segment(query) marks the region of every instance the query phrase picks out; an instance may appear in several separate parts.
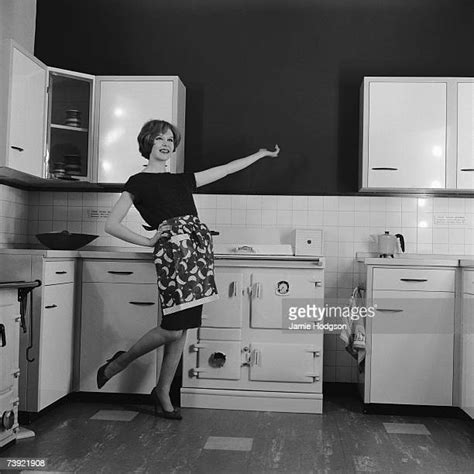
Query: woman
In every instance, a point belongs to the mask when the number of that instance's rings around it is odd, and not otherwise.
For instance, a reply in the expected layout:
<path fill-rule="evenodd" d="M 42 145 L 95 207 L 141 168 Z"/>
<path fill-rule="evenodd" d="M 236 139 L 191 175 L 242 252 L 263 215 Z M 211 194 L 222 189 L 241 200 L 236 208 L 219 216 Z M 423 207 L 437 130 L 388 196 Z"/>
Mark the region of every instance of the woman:
<path fill-rule="evenodd" d="M 181 414 L 171 403 L 169 392 L 185 343 L 186 329 L 201 326 L 202 304 L 217 298 L 213 272 L 212 239 L 206 226 L 199 221 L 193 197 L 195 189 L 218 180 L 229 174 L 242 170 L 265 156 L 276 157 L 280 153 L 277 145 L 274 151 L 262 149 L 251 155 L 201 172 L 172 174 L 165 171 L 165 165 L 181 141 L 180 132 L 170 123 L 160 120 L 151 120 L 143 126 L 137 138 L 141 155 L 149 161 L 145 170 L 129 178 L 119 199 L 112 209 L 105 226 L 106 232 L 125 241 L 138 245 L 154 247 L 154 252 L 158 281 L 160 300 L 163 315 L 161 325 L 149 331 L 127 351 L 119 351 L 97 371 L 97 382 L 99 389 L 112 377 L 127 367 L 133 360 L 161 346 L 165 346 L 159 380 L 151 395 L 156 410 L 161 405 L 161 416 L 172 419 L 181 419 Z M 147 238 L 128 229 L 122 222 L 133 203 L 151 229 L 158 229 L 153 237 Z"/>

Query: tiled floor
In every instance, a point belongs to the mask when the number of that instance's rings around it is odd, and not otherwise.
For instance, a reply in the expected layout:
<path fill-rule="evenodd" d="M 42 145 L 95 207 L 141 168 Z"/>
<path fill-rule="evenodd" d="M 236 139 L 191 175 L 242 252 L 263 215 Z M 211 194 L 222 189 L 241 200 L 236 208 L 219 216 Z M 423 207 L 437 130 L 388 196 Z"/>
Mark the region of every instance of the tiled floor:
<path fill-rule="evenodd" d="M 47 459 L 49 471 L 61 472 L 108 473 L 131 473 L 138 472 L 161 473 L 265 473 L 269 472 L 310 473 L 394 472 L 401 473 L 474 472 L 474 422 L 465 419 L 363 414 L 358 400 L 353 396 L 325 395 L 324 415 L 193 409 L 182 409 L 183 421 L 154 418 L 151 405 L 144 405 L 67 402 L 55 408 L 29 425 L 38 434 L 35 438 L 22 440 L 0 453 L 0 457 L 38 457 Z"/>

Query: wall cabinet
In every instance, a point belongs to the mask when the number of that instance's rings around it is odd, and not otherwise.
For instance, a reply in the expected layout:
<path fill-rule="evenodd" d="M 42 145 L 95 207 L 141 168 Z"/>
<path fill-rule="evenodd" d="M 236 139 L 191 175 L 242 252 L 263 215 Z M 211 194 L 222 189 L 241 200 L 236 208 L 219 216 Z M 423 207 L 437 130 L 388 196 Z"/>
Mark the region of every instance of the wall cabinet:
<path fill-rule="evenodd" d="M 137 140 L 139 132 L 144 123 L 151 119 L 161 119 L 177 125 L 183 136 L 183 140 L 167 164 L 169 172 L 184 172 L 185 94 L 185 89 L 179 78 L 175 77 L 134 76 L 130 77 L 112 76 L 97 76 L 96 81 L 96 99 L 95 103 L 96 125 L 96 147 L 95 152 L 97 167 L 97 174 L 96 181 L 102 183 L 125 183 L 130 175 L 140 172 L 147 163 L 146 159 L 139 154 Z"/>
<path fill-rule="evenodd" d="M 312 262 L 286 262 L 282 261 L 258 262 L 244 259 L 232 263 L 221 260 L 216 260 L 216 280 L 220 299 L 204 306 L 202 328 L 189 330 L 183 357 L 183 387 L 181 391 L 182 406 L 191 407 L 322 413 L 322 375 L 323 331 L 318 329 L 302 330 L 289 329 L 288 311 L 291 305 L 303 306 L 313 304 L 322 307 L 324 300 L 324 268 Z M 300 317 L 296 323 L 303 322 Z"/>
<path fill-rule="evenodd" d="M 148 331 L 159 325 L 161 316 L 159 310 L 155 268 L 150 262 L 84 260 L 82 278 L 81 338 L 80 359 L 80 391 L 89 392 L 97 392 L 96 375 L 97 369 L 118 350 L 126 350 Z M 155 385 L 159 374 L 159 362 L 162 356 L 162 348 L 157 351 L 153 351 L 134 361 L 129 367 L 109 381 L 100 391 L 112 393 L 129 393 L 148 394 Z"/>
<path fill-rule="evenodd" d="M 46 113 L 46 95 L 47 67 L 18 45 L 9 40 L 1 43 L 0 62 L 1 87 L 0 92 L 0 158 L 1 174 L 9 176 L 11 170 L 36 177 L 41 178 L 43 174 L 44 137 Z"/>
<path fill-rule="evenodd" d="M 131 174 L 140 172 L 147 161 L 141 159 L 138 149 L 137 136 L 143 124 L 153 118 L 166 120 L 177 126 L 183 134 L 183 141 L 170 159 L 168 170 L 172 172 L 183 172 L 184 166 L 185 87 L 177 76 L 98 76 L 48 67 L 9 39 L 2 44 L 0 71 L 2 78 L 2 89 L 0 93 L 0 143 L 5 152 L 0 157 L 3 175 L 33 184 L 45 183 L 41 178 L 50 178 L 56 181 L 46 181 L 50 185 L 66 181 L 78 181 L 123 184 Z"/>
<path fill-rule="evenodd" d="M 464 78 L 421 77 L 417 78 L 391 77 L 365 77 L 361 89 L 361 147 L 360 190 L 425 191 L 443 191 L 447 190 L 472 191 L 474 187 L 474 155 L 473 136 L 474 98 L 473 93 L 474 79 Z"/>
<path fill-rule="evenodd" d="M 367 270 L 367 305 L 376 308 L 375 316 L 366 320 L 367 342 L 367 353 L 364 378 L 364 403 L 370 403 L 451 406 L 453 402 L 453 375 L 455 308 L 455 269 L 447 268 L 413 267 L 383 267 L 368 265 Z"/>
<path fill-rule="evenodd" d="M 92 129 L 92 119 L 94 87 L 94 76 L 53 68 L 49 68 L 48 98 L 47 145 L 45 157 L 45 177 L 74 181 L 80 180 L 87 181 L 92 181 L 92 142 L 93 138 Z"/>

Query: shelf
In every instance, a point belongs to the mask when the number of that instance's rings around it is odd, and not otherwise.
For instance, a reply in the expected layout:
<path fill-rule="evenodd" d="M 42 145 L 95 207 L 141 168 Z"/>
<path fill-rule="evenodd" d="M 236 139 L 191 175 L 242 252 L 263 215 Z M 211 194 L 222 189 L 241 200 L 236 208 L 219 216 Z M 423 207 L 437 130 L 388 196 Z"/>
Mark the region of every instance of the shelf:
<path fill-rule="evenodd" d="M 51 124 L 51 128 L 59 129 L 64 130 L 72 131 L 77 132 L 88 132 L 88 129 L 86 128 L 75 127 L 63 125 L 55 124 Z"/>

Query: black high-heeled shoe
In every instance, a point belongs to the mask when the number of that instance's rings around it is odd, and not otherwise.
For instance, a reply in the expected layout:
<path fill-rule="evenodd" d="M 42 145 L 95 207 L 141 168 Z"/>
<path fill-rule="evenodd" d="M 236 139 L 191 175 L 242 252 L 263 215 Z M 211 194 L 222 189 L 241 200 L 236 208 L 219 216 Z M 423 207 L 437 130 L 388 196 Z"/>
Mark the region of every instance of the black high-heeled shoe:
<path fill-rule="evenodd" d="M 174 408 L 173 411 L 165 411 L 157 395 L 156 391 L 156 387 L 154 387 L 150 394 L 151 399 L 154 406 L 154 415 L 169 419 L 180 420 L 182 419 L 180 412 L 177 408 Z M 160 407 L 162 411 L 158 411 L 158 407 Z"/>
<path fill-rule="evenodd" d="M 102 388 L 109 379 L 109 378 L 105 376 L 105 370 L 108 365 L 122 354 L 123 354 L 127 351 L 118 351 L 109 359 L 107 359 L 107 362 L 98 369 L 96 378 L 97 380 L 97 386 L 99 389 Z"/>

